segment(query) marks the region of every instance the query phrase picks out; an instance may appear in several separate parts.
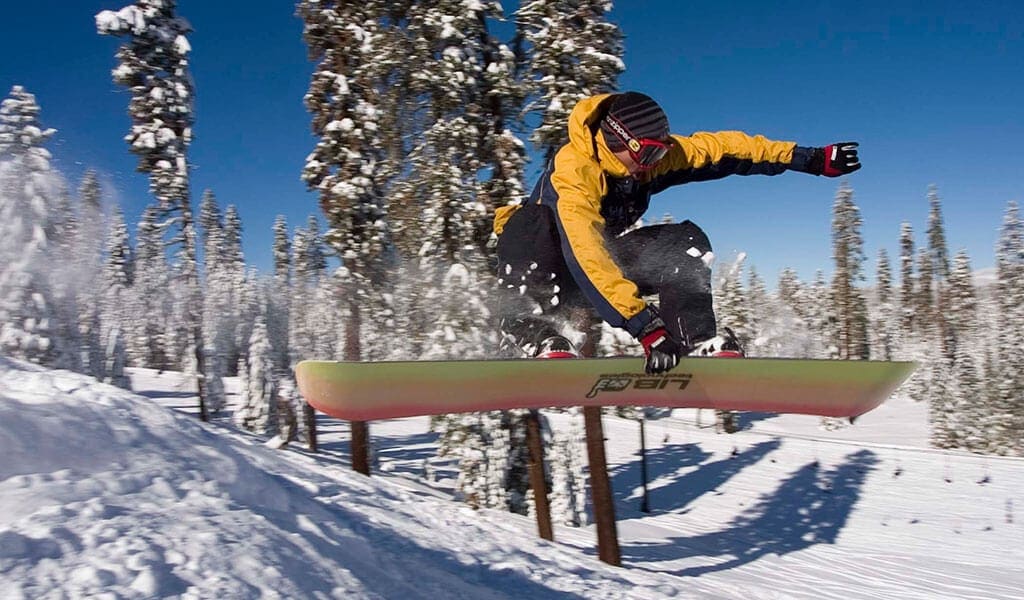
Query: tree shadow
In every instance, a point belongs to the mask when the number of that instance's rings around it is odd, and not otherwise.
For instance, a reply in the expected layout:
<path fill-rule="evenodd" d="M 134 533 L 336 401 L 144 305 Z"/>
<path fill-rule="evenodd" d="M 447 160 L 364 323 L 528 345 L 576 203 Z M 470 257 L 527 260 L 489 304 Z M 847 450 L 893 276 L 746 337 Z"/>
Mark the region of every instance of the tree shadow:
<path fill-rule="evenodd" d="M 649 485 L 660 477 L 671 476 L 681 468 L 700 465 L 697 469 L 678 477 L 674 477 L 671 484 L 650 489 L 651 508 L 656 511 L 672 511 L 682 509 L 701 496 L 715 490 L 745 468 L 758 462 L 782 445 L 778 438 L 756 444 L 744 451 L 714 462 L 703 465 L 701 464 L 712 455 L 693 444 L 667 446 L 647 452 Z M 617 511 L 624 513 L 631 511 L 625 504 L 641 485 L 641 462 L 639 457 L 634 461 L 617 467 L 610 472 Z"/>
<path fill-rule="evenodd" d="M 624 548 L 623 555 L 631 561 L 657 563 L 702 556 L 725 559 L 713 564 L 686 568 L 674 574 L 684 576 L 698 576 L 705 573 L 729 570 L 755 561 L 769 554 L 784 555 L 818 544 L 835 542 L 859 498 L 866 477 L 880 462 L 876 454 L 868 450 L 861 450 L 846 457 L 846 462 L 824 472 L 817 461 L 809 463 L 798 470 L 772 493 L 763 495 L 758 503 L 732 521 L 723 531 L 687 538 L 676 538 L 660 544 L 633 544 Z"/>
<path fill-rule="evenodd" d="M 769 420 L 778 417 L 779 413 L 759 412 L 739 412 L 737 415 L 737 424 L 740 431 L 752 429 L 754 424 L 760 421 Z"/>

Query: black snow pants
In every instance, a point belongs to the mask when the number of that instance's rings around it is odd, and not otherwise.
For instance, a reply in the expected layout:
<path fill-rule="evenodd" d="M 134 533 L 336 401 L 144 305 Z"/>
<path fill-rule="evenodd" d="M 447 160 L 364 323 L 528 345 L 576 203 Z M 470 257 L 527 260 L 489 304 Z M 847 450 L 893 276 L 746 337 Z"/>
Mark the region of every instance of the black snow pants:
<path fill-rule="evenodd" d="M 543 205 L 528 204 L 516 211 L 506 224 L 497 244 L 500 325 L 505 342 L 514 342 L 522 349 L 537 344 L 545 338 L 557 334 L 571 311 L 591 306 L 570 272 L 563 255 L 562 245 L 552 209 Z M 688 347 L 715 336 L 716 326 L 712 302 L 710 261 L 711 245 L 705 233 L 689 220 L 681 223 L 645 226 L 606 241 L 606 246 L 626 278 L 637 285 L 642 296 L 658 296 L 657 305 L 671 335 Z"/>

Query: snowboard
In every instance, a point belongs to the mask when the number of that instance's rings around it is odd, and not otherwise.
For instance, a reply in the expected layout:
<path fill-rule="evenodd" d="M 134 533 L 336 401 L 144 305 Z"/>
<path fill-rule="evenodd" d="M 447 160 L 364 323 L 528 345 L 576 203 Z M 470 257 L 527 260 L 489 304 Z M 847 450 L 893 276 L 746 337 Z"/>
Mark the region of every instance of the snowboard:
<path fill-rule="evenodd" d="M 911 374 L 916 365 L 910 362 L 748 358 L 683 358 L 678 366 L 667 374 L 645 375 L 641 358 L 595 358 L 589 359 L 535 360 L 528 359 L 378 362 L 303 361 L 296 366 L 297 383 L 306 401 L 319 411 L 345 420 L 364 421 L 424 415 L 530 408 L 589 406 L 638 406 L 696 408 L 817 415 L 854 418 L 877 407 Z"/>

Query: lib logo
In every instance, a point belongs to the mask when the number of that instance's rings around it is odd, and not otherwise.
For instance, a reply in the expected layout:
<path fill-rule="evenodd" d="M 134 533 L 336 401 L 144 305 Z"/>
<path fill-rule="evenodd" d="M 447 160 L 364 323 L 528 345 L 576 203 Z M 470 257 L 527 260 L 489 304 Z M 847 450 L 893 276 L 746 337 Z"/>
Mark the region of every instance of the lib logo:
<path fill-rule="evenodd" d="M 631 373 L 624 373 L 620 374 L 601 374 L 585 398 L 593 398 L 603 392 L 623 392 L 630 389 L 645 390 L 651 390 L 666 389 L 669 385 L 678 386 L 672 389 L 684 390 L 693 378 L 692 374 L 684 373 L 655 376 Z"/>

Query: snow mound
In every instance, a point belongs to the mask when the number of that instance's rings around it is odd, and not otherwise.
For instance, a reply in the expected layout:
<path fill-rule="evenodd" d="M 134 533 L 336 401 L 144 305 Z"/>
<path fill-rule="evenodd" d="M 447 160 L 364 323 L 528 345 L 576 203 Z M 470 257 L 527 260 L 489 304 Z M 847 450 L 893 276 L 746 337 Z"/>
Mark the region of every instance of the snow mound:
<path fill-rule="evenodd" d="M 574 550 L 539 540 L 503 514 L 480 514 L 451 503 L 421 496 L 383 480 L 362 477 L 336 465 L 327 467 L 300 453 L 272 451 L 246 437 L 209 428 L 131 393 L 68 372 L 48 370 L 0 357 L 0 520 L 0 585 L 4 598 L 91 597 L 104 592 L 131 598 L 162 597 L 278 597 L 489 598 L 512 597 L 553 598 L 571 594 L 605 598 L 674 596 L 681 590 L 670 576 L 631 577 L 628 571 L 612 569 Z"/>

